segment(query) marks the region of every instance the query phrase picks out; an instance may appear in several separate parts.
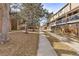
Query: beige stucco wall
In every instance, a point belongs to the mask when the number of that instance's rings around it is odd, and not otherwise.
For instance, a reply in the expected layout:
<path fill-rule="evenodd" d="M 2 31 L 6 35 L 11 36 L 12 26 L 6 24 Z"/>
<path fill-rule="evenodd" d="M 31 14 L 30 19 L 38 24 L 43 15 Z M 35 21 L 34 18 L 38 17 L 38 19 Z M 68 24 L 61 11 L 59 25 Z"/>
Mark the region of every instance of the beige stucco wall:
<path fill-rule="evenodd" d="M 71 9 L 71 10 L 79 6 L 79 3 L 71 3 L 71 5 L 69 4 L 64 8 L 60 11 L 53 17 L 52 16 L 50 21 L 54 20 L 55 19 L 64 14 L 70 11 L 70 7 Z M 53 20 L 53 18 L 54 18 L 54 19 Z"/>
<path fill-rule="evenodd" d="M 68 4 L 64 9 L 64 13 L 66 13 L 70 11 L 70 4 Z"/>
<path fill-rule="evenodd" d="M 54 19 L 58 18 L 58 14 L 57 13 L 54 17 Z"/>
<path fill-rule="evenodd" d="M 54 17 L 51 17 L 50 20 L 50 22 L 54 20 Z"/>
<path fill-rule="evenodd" d="M 71 9 L 73 9 L 79 6 L 79 3 L 71 3 Z"/>
<path fill-rule="evenodd" d="M 64 14 L 64 9 L 60 11 L 59 15 L 62 16 L 60 15 Z"/>

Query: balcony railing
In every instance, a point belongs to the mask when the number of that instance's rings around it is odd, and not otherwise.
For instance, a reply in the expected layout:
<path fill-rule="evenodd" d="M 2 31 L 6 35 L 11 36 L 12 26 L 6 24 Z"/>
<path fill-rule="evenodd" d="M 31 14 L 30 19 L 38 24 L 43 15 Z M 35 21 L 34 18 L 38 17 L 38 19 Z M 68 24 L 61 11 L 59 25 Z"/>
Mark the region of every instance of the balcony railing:
<path fill-rule="evenodd" d="M 79 13 L 76 14 L 68 17 L 68 21 L 77 20 L 79 20 Z"/>
<path fill-rule="evenodd" d="M 78 13 L 76 14 L 75 14 L 66 18 L 60 19 L 56 21 L 56 25 L 61 25 L 69 23 L 72 23 L 79 22 L 79 13 Z"/>
<path fill-rule="evenodd" d="M 59 20 L 55 23 L 58 25 L 62 25 L 67 23 L 67 18 L 64 18 Z"/>

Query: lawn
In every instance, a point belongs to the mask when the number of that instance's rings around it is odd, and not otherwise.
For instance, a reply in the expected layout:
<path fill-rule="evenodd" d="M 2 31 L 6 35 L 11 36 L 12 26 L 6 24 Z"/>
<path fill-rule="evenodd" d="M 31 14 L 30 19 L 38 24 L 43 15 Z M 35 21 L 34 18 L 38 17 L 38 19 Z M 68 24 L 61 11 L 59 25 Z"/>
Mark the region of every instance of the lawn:
<path fill-rule="evenodd" d="M 0 43 L 0 55 L 7 56 L 33 56 L 37 55 L 38 43 L 39 36 L 38 32 L 30 33 L 26 34 L 23 32 L 13 32 L 9 34 L 10 39 L 8 43 L 7 41 L 6 43 L 1 45 Z"/>
<path fill-rule="evenodd" d="M 45 33 L 52 46 L 55 50 L 58 55 L 61 56 L 72 56 L 77 55 L 77 54 L 74 49 L 67 45 L 62 43 L 55 37 L 53 37 L 46 32 Z"/>

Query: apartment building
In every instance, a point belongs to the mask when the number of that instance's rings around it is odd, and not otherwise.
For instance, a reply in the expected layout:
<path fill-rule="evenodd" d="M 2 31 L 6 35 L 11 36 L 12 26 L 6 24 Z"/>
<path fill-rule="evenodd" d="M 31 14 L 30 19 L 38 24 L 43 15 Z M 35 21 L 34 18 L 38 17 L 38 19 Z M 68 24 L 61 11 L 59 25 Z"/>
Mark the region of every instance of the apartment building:
<path fill-rule="evenodd" d="M 54 33 L 54 31 L 62 33 L 66 33 L 70 34 L 68 33 L 79 36 L 79 3 L 68 3 L 63 7 L 56 13 L 51 17 L 48 28 L 50 28 L 52 32 L 53 31 Z"/>
<path fill-rule="evenodd" d="M 10 19 L 11 27 L 10 25 L 11 29 L 12 30 L 17 30 L 17 23 L 16 12 L 11 12 L 10 10 L 9 15 L 10 13 Z"/>

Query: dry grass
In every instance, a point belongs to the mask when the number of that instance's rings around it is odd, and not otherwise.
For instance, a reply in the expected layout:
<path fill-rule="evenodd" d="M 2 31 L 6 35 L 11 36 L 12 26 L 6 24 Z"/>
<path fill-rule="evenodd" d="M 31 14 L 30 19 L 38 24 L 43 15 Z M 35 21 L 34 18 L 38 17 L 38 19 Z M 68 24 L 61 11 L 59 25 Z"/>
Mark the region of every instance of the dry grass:
<path fill-rule="evenodd" d="M 79 36 L 77 36 L 77 34 L 70 33 L 69 35 L 69 33 L 57 32 L 52 32 L 56 34 L 67 38 L 71 41 L 79 43 Z M 70 39 L 72 38 L 76 40 L 74 40 Z"/>
<path fill-rule="evenodd" d="M 67 38 L 71 41 L 79 43 L 79 38 L 76 34 L 70 33 L 72 34 L 66 33 L 61 33 L 63 32 L 59 33 L 55 32 L 55 34 L 66 37 Z M 72 38 L 76 40 L 74 40 L 70 39 Z"/>
<path fill-rule="evenodd" d="M 15 33 L 10 33 L 10 36 L 11 40 L 10 38 L 9 42 L 4 43 L 6 44 L 0 45 L 0 55 L 1 55 L 5 56 L 4 55 L 8 56 L 6 55 L 11 56 L 9 55 L 16 56 L 33 56 L 37 55 L 38 41 L 38 33 L 32 33 L 26 34 L 22 32 L 13 32 Z"/>
<path fill-rule="evenodd" d="M 53 37 L 47 33 L 45 33 L 52 46 L 52 48 L 53 46 L 55 50 L 59 56 L 62 55 L 63 56 L 64 54 L 64 56 L 77 55 L 77 54 L 74 49 L 65 44 L 61 43 L 57 38 Z"/>

